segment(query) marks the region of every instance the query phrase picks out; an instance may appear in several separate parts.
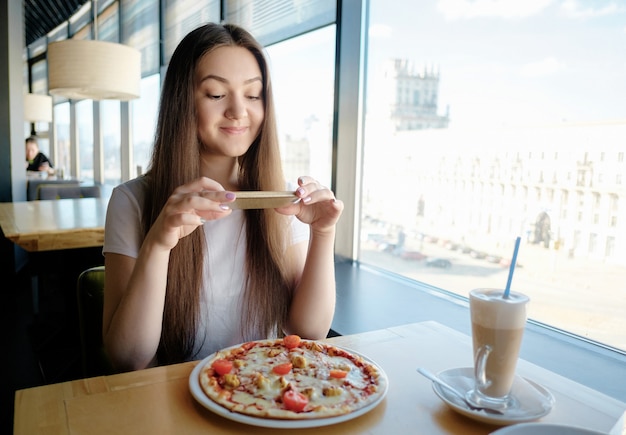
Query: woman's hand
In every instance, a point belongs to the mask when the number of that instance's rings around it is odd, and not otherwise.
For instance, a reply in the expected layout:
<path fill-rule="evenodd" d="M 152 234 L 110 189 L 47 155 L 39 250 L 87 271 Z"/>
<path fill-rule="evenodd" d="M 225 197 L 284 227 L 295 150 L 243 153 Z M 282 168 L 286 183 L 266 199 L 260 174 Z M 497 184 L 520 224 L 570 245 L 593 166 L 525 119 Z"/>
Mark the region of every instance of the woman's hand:
<path fill-rule="evenodd" d="M 294 214 L 302 222 L 310 225 L 313 230 L 319 232 L 325 232 L 334 228 L 343 210 L 344 205 L 342 201 L 336 199 L 333 192 L 329 189 L 323 186 L 313 178 L 307 176 L 303 176 L 298 179 L 298 189 L 294 192 L 301 200 L 296 204 L 277 210 L 284 214 Z"/>
<path fill-rule="evenodd" d="M 225 191 L 221 184 L 209 178 L 202 177 L 189 183 L 176 188 L 168 199 L 147 235 L 146 240 L 167 250 L 174 248 L 180 239 L 188 235 L 207 220 L 220 219 L 229 215 L 231 211 L 227 204 L 235 200 L 235 194 Z"/>

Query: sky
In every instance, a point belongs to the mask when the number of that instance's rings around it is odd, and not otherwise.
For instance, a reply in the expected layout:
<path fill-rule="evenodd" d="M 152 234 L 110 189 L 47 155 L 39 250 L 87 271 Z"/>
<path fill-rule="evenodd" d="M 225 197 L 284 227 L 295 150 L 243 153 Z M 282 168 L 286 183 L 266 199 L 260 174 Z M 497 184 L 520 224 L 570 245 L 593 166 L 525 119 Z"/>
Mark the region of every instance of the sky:
<path fill-rule="evenodd" d="M 425 64 L 436 66 L 440 71 L 439 112 L 444 113 L 446 105 L 450 106 L 451 127 L 476 126 L 482 124 L 505 126 L 532 123 L 550 123 L 564 121 L 582 122 L 626 118 L 626 1 L 620 0 L 421 0 L 394 0 L 394 8 L 389 7 L 389 0 L 370 0 L 369 65 L 371 72 L 386 58 L 408 59 L 418 65 Z M 369 82 L 369 91 L 377 83 Z"/>

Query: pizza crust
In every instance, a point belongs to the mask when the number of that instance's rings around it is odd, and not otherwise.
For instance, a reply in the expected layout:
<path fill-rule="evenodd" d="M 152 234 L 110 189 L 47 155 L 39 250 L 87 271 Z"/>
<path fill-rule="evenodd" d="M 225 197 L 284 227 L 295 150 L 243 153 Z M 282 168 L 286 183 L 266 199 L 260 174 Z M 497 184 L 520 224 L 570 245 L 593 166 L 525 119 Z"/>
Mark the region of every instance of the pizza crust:
<path fill-rule="evenodd" d="M 359 356 L 338 347 L 315 341 L 302 340 L 297 348 L 287 349 L 281 339 L 250 342 L 217 353 L 200 370 L 199 383 L 206 396 L 221 406 L 233 412 L 261 418 L 295 420 L 334 417 L 356 411 L 379 399 L 386 389 L 386 379 L 375 365 Z M 283 402 L 283 394 L 289 390 L 294 390 L 308 397 L 308 402 L 300 413 L 287 408 Z M 229 374 L 219 375 L 213 367 L 214 362 L 221 359 L 232 362 L 233 367 Z M 273 369 L 278 365 L 292 363 L 292 369 L 287 374 L 276 374 Z M 346 372 L 341 379 L 331 375 L 331 370 Z"/>

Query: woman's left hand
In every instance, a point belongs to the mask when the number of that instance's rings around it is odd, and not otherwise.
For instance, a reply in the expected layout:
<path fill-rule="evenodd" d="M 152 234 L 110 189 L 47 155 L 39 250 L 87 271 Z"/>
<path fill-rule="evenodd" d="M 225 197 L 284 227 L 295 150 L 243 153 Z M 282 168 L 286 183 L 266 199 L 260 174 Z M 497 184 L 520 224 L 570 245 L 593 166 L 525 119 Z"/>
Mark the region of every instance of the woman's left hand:
<path fill-rule="evenodd" d="M 328 188 L 323 186 L 313 178 L 307 176 L 303 176 L 298 179 L 298 189 L 294 192 L 301 200 L 296 204 L 279 209 L 278 211 L 285 214 L 295 214 L 298 219 L 304 223 L 309 224 L 313 230 L 323 232 L 333 229 L 342 213 L 344 206 L 342 201 L 336 199 L 333 192 Z"/>

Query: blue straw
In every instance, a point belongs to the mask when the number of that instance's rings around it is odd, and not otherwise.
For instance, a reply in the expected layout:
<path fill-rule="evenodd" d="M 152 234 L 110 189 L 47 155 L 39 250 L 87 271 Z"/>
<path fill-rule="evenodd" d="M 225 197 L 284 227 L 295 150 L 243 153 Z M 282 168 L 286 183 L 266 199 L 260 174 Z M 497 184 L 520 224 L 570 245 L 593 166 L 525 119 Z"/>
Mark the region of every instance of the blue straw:
<path fill-rule="evenodd" d="M 517 257 L 519 249 L 521 237 L 518 236 L 516 239 L 515 246 L 512 259 L 510 265 L 509 273 L 505 291 L 503 296 L 505 299 L 509 297 L 511 284 L 514 271 L 517 260 Z"/>

